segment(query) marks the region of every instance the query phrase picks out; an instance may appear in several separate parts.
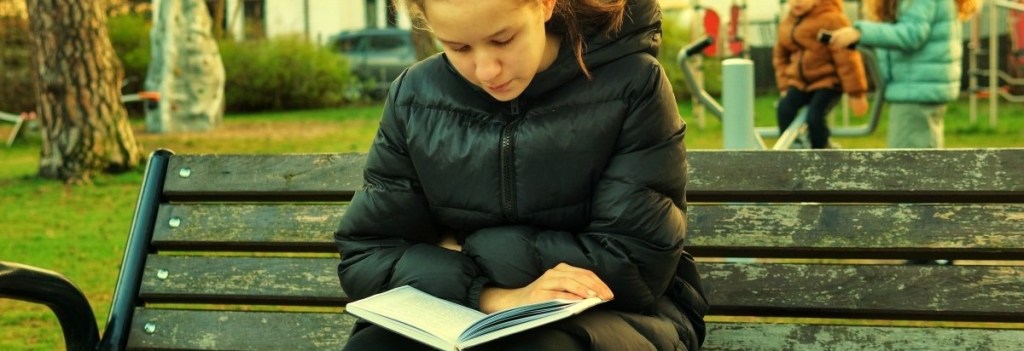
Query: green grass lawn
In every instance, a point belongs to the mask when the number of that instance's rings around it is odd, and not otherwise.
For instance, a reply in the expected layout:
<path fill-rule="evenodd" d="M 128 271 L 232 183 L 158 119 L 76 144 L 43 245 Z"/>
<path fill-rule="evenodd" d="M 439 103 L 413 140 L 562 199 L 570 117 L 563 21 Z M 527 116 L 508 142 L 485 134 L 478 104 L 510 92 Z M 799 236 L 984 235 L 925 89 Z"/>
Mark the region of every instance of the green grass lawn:
<path fill-rule="evenodd" d="M 39 136 L 30 134 L 10 148 L 0 147 L 0 236 L 0 260 L 23 263 L 60 272 L 76 283 L 91 301 L 101 330 L 106 318 L 142 176 L 141 171 L 97 177 L 92 186 L 68 186 L 34 177 L 38 164 Z M 146 152 L 159 148 L 168 148 L 178 153 L 288 153 L 365 152 L 374 134 L 382 105 L 325 110 L 229 115 L 217 130 L 205 133 L 185 133 L 161 135 L 146 133 L 140 121 L 135 121 L 136 136 Z M 0 298 L 0 350 L 55 349 L 64 348 L 59 325 L 47 308 Z M 946 122 L 947 147 L 1024 147 L 1024 107 L 1001 104 L 999 126 L 989 127 L 984 116 L 980 123 L 973 125 L 967 122 L 966 103 L 951 106 Z M 686 142 L 691 149 L 717 149 L 722 147 L 721 124 L 714 117 L 705 118 L 703 126 L 691 117 L 691 107 L 684 103 L 679 109 L 690 125 Z M 879 130 L 867 137 L 834 139 L 845 148 L 884 148 L 886 122 L 884 118 Z M 758 126 L 774 126 L 773 98 L 758 99 L 756 111 Z M 0 137 L 6 137 L 10 131 L 10 124 L 0 125 Z"/>

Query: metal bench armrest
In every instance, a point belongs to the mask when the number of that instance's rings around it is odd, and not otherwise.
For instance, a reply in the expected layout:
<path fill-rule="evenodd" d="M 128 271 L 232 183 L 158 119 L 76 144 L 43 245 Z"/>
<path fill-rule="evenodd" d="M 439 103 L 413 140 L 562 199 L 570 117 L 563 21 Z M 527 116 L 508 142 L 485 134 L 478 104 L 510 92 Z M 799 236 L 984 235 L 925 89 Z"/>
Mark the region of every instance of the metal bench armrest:
<path fill-rule="evenodd" d="M 63 329 L 66 346 L 68 350 L 94 350 L 99 340 L 98 329 L 94 315 L 88 301 L 79 288 L 66 278 L 58 273 L 20 264 L 0 261 L 0 297 L 8 298 L 47 305 L 56 315 Z"/>

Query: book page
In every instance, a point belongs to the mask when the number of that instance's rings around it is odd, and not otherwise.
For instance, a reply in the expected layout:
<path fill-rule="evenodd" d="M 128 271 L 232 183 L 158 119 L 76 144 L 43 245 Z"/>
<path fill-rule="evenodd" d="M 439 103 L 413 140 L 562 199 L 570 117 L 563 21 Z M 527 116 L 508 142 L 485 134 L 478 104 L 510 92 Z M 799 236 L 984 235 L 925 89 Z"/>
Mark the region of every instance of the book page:
<path fill-rule="evenodd" d="M 570 317 L 603 302 L 601 299 L 595 297 L 576 301 L 564 300 L 552 300 L 518 307 L 489 315 L 468 328 L 459 338 L 459 349 L 466 348 L 497 339 L 509 335 L 530 329 Z"/>
<path fill-rule="evenodd" d="M 470 339 L 478 335 L 484 334 L 497 329 L 501 329 L 503 325 L 507 325 L 519 321 L 523 322 L 541 317 L 546 314 L 552 313 L 564 308 L 564 306 L 571 303 L 571 301 L 565 300 L 551 300 L 523 306 L 516 307 L 493 313 L 478 321 L 464 331 L 460 338 L 462 340 Z"/>
<path fill-rule="evenodd" d="M 478 311 L 433 296 L 409 286 L 404 286 L 351 303 L 348 308 L 354 311 L 360 309 L 369 311 L 418 329 L 454 344 L 463 330 L 486 315 Z"/>

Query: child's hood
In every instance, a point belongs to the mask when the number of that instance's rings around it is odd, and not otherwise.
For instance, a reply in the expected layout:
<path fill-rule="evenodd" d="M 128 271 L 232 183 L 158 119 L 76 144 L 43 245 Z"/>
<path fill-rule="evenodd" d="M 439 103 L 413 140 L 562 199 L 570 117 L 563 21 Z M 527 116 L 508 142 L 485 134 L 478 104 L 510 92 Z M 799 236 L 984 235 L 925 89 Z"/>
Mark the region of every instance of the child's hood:
<path fill-rule="evenodd" d="M 588 37 L 584 46 L 584 60 L 588 68 L 592 70 L 604 64 L 625 56 L 640 52 L 646 52 L 656 56 L 661 44 L 661 13 L 659 4 L 657 0 L 626 0 L 626 11 L 622 25 L 619 31 L 609 37 L 601 35 L 592 35 Z M 582 74 L 577 62 L 569 45 L 563 43 L 555 62 L 551 67 L 537 75 L 534 80 L 523 94 L 523 96 L 535 96 L 559 87 Z"/>

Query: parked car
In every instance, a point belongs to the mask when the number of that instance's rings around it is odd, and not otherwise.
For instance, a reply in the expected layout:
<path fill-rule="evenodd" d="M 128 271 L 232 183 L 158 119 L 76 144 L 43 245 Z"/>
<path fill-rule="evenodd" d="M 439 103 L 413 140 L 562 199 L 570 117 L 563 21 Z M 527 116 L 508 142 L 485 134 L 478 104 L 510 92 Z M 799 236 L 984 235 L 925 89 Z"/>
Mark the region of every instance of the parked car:
<path fill-rule="evenodd" d="M 367 29 L 352 31 L 344 31 L 333 37 L 329 42 L 333 50 L 347 57 L 352 73 L 361 80 L 369 93 L 378 96 L 385 95 L 389 84 L 406 68 L 417 61 L 411 31 L 406 29 L 388 28 L 386 29 Z"/>

